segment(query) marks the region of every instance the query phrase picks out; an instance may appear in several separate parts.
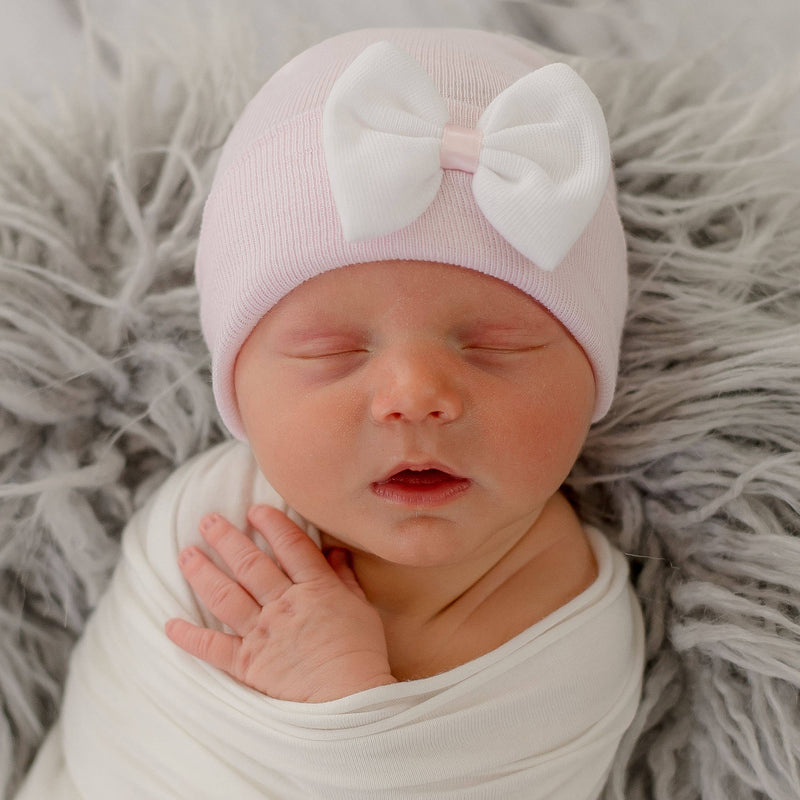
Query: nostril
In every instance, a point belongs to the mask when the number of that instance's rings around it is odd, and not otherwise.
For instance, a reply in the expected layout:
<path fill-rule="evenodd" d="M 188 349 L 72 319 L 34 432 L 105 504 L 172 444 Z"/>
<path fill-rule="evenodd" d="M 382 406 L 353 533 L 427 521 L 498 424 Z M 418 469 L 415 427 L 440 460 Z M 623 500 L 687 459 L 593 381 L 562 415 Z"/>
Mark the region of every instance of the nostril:
<path fill-rule="evenodd" d="M 433 419 L 445 424 L 458 414 L 451 415 L 448 411 L 437 410 L 429 411 L 419 410 L 412 408 L 406 408 L 402 410 L 389 411 L 383 412 L 379 409 L 375 410 L 373 416 L 377 419 L 384 421 L 389 420 L 394 421 L 421 422 L 427 419 Z"/>
<path fill-rule="evenodd" d="M 461 414 L 463 400 L 448 371 L 430 363 L 412 369 L 407 360 L 400 359 L 376 384 L 371 403 L 371 414 L 377 422 L 403 422 L 420 423 L 426 421 L 435 421 L 442 424 L 451 422 Z"/>

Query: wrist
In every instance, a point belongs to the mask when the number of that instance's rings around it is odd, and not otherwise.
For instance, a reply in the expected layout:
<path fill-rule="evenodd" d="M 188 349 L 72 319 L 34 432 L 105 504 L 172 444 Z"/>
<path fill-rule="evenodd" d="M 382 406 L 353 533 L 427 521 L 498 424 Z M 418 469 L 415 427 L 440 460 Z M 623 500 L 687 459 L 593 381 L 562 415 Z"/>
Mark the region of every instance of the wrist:
<path fill-rule="evenodd" d="M 343 683 L 337 687 L 328 686 L 319 688 L 319 691 L 312 692 L 303 702 L 314 703 L 318 703 L 327 702 L 360 693 L 367 690 L 396 683 L 399 681 L 392 675 L 389 673 L 379 675 L 369 679 L 356 682 Z"/>

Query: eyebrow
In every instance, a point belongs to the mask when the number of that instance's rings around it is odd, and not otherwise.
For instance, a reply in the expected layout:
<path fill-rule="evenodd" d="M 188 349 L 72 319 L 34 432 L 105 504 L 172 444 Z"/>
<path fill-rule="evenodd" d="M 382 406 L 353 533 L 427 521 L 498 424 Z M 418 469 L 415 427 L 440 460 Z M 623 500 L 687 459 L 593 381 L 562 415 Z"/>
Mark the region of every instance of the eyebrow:
<path fill-rule="evenodd" d="M 462 335 L 476 336 L 481 335 L 526 334 L 534 334 L 549 329 L 555 320 L 544 309 L 541 314 L 537 314 L 533 319 L 516 316 L 502 321 L 479 318 L 464 324 L 458 332 Z"/>
<path fill-rule="evenodd" d="M 287 346 L 300 345 L 327 339 L 362 339 L 364 334 L 351 324 L 346 322 L 335 322 L 323 320 L 315 320 L 308 322 L 304 321 L 300 324 L 295 323 L 282 327 L 276 331 L 275 338 L 282 345 Z"/>

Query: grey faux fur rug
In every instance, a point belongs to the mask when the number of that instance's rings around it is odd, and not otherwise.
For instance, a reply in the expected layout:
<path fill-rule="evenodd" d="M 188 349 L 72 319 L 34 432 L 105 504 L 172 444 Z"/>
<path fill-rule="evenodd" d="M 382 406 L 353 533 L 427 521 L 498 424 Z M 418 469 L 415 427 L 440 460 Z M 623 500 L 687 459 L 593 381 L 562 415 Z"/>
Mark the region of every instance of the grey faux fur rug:
<path fill-rule="evenodd" d="M 778 114 L 800 82 L 786 73 L 752 94 L 742 94 L 737 77 L 717 72 L 710 56 L 672 63 L 568 58 L 599 95 L 608 115 L 631 257 L 631 306 L 625 331 L 618 395 L 609 416 L 596 426 L 569 483 L 584 518 L 601 527 L 629 554 L 646 617 L 648 666 L 641 709 L 617 756 L 605 800 L 798 800 L 800 790 L 800 148 L 778 134 Z M 131 57 L 103 46 L 83 95 L 67 97 L 55 123 L 18 99 L 5 98 L 0 106 L 0 687 L 0 787 L 8 798 L 58 710 L 68 653 L 111 574 L 125 521 L 175 466 L 223 437 L 213 406 L 191 275 L 198 220 L 219 146 L 238 111 L 261 82 L 250 45 L 208 30 Z"/>

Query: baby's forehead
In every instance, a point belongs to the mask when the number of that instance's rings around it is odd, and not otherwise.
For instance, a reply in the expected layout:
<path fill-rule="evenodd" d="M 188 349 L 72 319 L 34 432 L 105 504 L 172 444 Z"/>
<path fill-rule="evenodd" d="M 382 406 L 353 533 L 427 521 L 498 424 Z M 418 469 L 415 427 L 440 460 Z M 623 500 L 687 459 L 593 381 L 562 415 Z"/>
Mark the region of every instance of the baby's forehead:
<path fill-rule="evenodd" d="M 376 262 L 357 263 L 335 268 L 314 276 L 293 289 L 288 296 L 295 296 L 299 302 L 312 301 L 321 296 L 331 296 L 342 301 L 367 295 L 377 296 L 384 295 L 399 297 L 408 296 L 422 300 L 450 300 L 470 298 L 499 301 L 510 307 L 514 303 L 545 311 L 544 306 L 530 295 L 508 282 L 471 268 L 442 262 L 388 260 Z"/>
<path fill-rule="evenodd" d="M 350 316 L 361 321 L 379 321 L 392 312 L 412 320 L 450 316 L 465 324 L 469 322 L 498 328 L 555 325 L 562 327 L 560 321 L 542 304 L 518 288 L 502 280 L 466 267 L 438 262 L 414 261 L 383 261 L 352 264 L 327 271 L 313 277 L 296 287 L 277 304 L 268 316 L 279 316 L 290 322 L 337 320 L 346 320 Z"/>
<path fill-rule="evenodd" d="M 470 299 L 502 302 L 506 305 L 518 303 L 540 306 L 533 298 L 505 281 L 465 267 L 440 262 L 388 261 L 357 263 L 335 268 L 314 276 L 293 289 L 287 296 L 297 303 L 313 304 L 325 299 L 337 305 L 361 301 L 384 300 L 388 298 L 407 299 L 421 303 L 456 302 Z"/>

